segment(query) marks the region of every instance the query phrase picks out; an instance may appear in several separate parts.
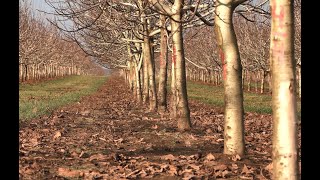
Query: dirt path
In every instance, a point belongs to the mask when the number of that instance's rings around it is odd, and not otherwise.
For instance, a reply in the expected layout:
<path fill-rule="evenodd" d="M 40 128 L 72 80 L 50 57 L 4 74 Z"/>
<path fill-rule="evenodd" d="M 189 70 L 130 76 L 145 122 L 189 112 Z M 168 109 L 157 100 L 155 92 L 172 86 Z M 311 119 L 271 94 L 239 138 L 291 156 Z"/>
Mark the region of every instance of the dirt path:
<path fill-rule="evenodd" d="M 234 179 L 270 179 L 269 166 L 271 162 L 271 115 L 246 114 L 245 126 L 247 155 L 242 157 L 223 155 L 223 117 L 222 110 L 194 101 L 189 101 L 193 126 L 193 130 L 189 132 L 177 132 L 174 121 L 170 119 L 168 115 L 164 115 L 148 112 L 146 107 L 139 107 L 133 100 L 128 90 L 124 85 L 123 80 L 115 77 L 110 77 L 105 84 L 97 93 L 84 98 L 79 102 L 62 108 L 54 112 L 52 116 L 33 120 L 20 124 L 19 139 L 19 173 L 20 179 L 142 179 L 146 178 L 159 179 L 217 179 L 221 178 Z"/>

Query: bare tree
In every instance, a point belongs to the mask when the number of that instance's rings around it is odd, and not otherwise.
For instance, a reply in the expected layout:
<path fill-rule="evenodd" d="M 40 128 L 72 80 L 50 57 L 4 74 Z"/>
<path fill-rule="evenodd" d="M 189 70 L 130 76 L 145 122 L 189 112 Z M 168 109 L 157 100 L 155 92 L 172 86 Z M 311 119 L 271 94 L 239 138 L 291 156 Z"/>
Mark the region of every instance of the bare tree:
<path fill-rule="evenodd" d="M 299 179 L 298 170 L 297 125 L 297 115 L 295 71 L 294 46 L 294 25 L 293 0 L 271 0 L 270 5 L 272 14 L 271 33 L 270 58 L 271 64 L 273 93 L 272 94 L 273 126 L 273 148 L 272 152 L 273 164 L 273 179 Z"/>

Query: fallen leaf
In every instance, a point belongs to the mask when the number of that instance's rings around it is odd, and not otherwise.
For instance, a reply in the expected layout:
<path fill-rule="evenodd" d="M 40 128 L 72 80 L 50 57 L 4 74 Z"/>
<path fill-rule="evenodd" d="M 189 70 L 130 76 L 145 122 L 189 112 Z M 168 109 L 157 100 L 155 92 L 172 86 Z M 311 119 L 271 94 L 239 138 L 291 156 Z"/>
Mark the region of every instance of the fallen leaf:
<path fill-rule="evenodd" d="M 211 153 L 210 153 L 204 158 L 209 161 L 215 160 L 215 158 L 213 154 Z"/>
<path fill-rule="evenodd" d="M 225 171 L 222 171 L 222 178 L 224 178 L 231 173 L 227 170 L 223 170 Z"/>
<path fill-rule="evenodd" d="M 168 174 L 172 176 L 178 175 L 178 170 L 177 172 L 178 168 L 177 167 L 173 165 L 169 165 L 169 170 L 166 172 L 170 173 Z"/>
<path fill-rule="evenodd" d="M 30 139 L 30 142 L 32 146 L 37 146 L 39 143 L 37 139 L 38 138 L 34 138 Z"/>
<path fill-rule="evenodd" d="M 189 140 L 185 140 L 185 143 L 186 147 L 191 147 L 191 142 Z"/>
<path fill-rule="evenodd" d="M 107 141 L 107 140 L 103 138 L 98 138 L 103 141 Z"/>
<path fill-rule="evenodd" d="M 74 150 L 71 154 L 72 157 L 78 157 L 78 155 Z"/>
<path fill-rule="evenodd" d="M 182 176 L 182 180 L 189 180 L 194 178 L 192 177 L 196 177 L 195 176 L 193 172 L 183 172 L 181 176 Z"/>
<path fill-rule="evenodd" d="M 119 143 L 121 143 L 125 140 L 122 138 L 118 138 L 120 139 L 114 140 L 114 142 Z"/>
<path fill-rule="evenodd" d="M 82 151 L 79 156 L 79 158 L 88 158 L 89 156 L 89 154 L 84 152 L 85 151 Z"/>
<path fill-rule="evenodd" d="M 136 170 L 135 170 L 130 173 L 126 175 L 126 179 L 127 178 L 133 175 L 136 175 L 142 170 L 138 169 Z"/>
<path fill-rule="evenodd" d="M 206 133 L 209 134 L 214 132 L 210 129 L 206 129 Z"/>
<path fill-rule="evenodd" d="M 176 160 L 176 157 L 173 156 L 175 155 L 169 154 L 168 155 L 164 155 L 160 157 L 161 159 L 166 160 L 172 160 L 170 161 Z"/>
<path fill-rule="evenodd" d="M 79 113 L 83 116 L 88 116 L 90 114 L 90 110 L 84 110 L 86 111 L 82 111 Z"/>
<path fill-rule="evenodd" d="M 214 166 L 214 170 L 217 171 L 222 171 L 227 169 L 228 168 L 227 165 L 221 164 L 222 165 L 218 165 Z"/>
<path fill-rule="evenodd" d="M 238 161 L 242 159 L 241 158 L 238 154 L 232 157 L 233 162 L 234 161 Z"/>
<path fill-rule="evenodd" d="M 200 166 L 193 164 L 189 164 L 188 166 L 197 171 L 201 170 L 200 169 Z"/>
<path fill-rule="evenodd" d="M 240 179 L 251 180 L 255 179 L 253 177 L 239 176 Z"/>
<path fill-rule="evenodd" d="M 248 174 L 252 173 L 252 170 L 249 170 L 247 166 L 246 167 L 245 163 L 241 173 L 242 175 L 243 173 L 247 175 Z"/>
<path fill-rule="evenodd" d="M 206 166 L 210 166 L 210 167 L 218 165 L 217 164 L 217 162 L 216 161 L 212 161 L 204 160 L 203 164 Z"/>
<path fill-rule="evenodd" d="M 91 158 L 87 159 L 90 161 L 96 160 L 101 161 L 107 161 L 108 159 L 112 159 L 110 157 L 102 154 L 95 154 L 89 157 Z"/>
<path fill-rule="evenodd" d="M 84 175 L 84 173 L 82 171 L 78 170 L 74 170 L 63 168 L 58 168 L 58 175 L 66 178 L 74 178 L 83 177 Z"/>
<path fill-rule="evenodd" d="M 61 137 L 61 132 L 60 131 L 56 131 L 55 135 L 54 135 L 53 139 L 57 139 L 57 138 Z"/>
<path fill-rule="evenodd" d="M 272 173 L 273 167 L 272 161 L 270 164 L 265 167 L 265 170 L 270 171 L 268 172 Z"/>

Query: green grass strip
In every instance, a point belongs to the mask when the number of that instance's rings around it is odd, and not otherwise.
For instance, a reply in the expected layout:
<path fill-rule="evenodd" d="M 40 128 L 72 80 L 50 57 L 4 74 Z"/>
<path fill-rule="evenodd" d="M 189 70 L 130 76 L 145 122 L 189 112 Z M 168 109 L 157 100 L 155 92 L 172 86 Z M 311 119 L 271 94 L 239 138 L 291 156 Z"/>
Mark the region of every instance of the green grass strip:
<path fill-rule="evenodd" d="M 20 84 L 19 89 L 19 120 L 22 121 L 38 117 L 44 115 L 48 115 L 55 109 L 62 106 L 75 102 L 79 101 L 82 96 L 88 95 L 96 91 L 106 80 L 106 76 L 70 76 L 68 77 L 44 82 L 35 84 Z"/>
<path fill-rule="evenodd" d="M 188 97 L 195 100 L 198 100 L 202 102 L 220 107 L 224 107 L 224 98 L 223 87 L 221 86 L 215 86 L 197 83 L 196 82 L 188 81 L 187 83 L 187 87 Z M 244 108 L 245 112 L 254 112 L 264 114 L 271 114 L 272 112 L 272 99 L 271 95 L 267 94 L 260 94 L 256 93 L 244 92 Z M 300 117 L 301 115 L 301 102 L 299 99 L 297 103 L 298 116 Z"/>

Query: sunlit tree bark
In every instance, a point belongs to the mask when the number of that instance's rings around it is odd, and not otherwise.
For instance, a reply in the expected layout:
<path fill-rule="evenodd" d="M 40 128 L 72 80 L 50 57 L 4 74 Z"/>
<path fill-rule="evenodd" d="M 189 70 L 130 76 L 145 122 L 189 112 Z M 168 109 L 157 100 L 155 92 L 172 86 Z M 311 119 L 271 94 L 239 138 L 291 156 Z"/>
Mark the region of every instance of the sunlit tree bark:
<path fill-rule="evenodd" d="M 272 152 L 273 166 L 273 179 L 278 180 L 288 179 L 293 180 L 299 179 L 298 163 L 297 132 L 296 84 L 294 52 L 294 32 L 293 9 L 293 0 L 271 0 L 270 4 L 272 15 L 271 31 L 270 58 L 272 69 L 272 99 L 273 121 L 273 140 L 272 138 L 273 146 Z"/>
<path fill-rule="evenodd" d="M 160 24 L 161 28 L 160 39 L 160 61 L 159 66 L 160 64 L 159 79 L 159 88 L 158 92 L 159 102 L 159 112 L 165 112 L 167 109 L 167 65 L 168 57 L 167 38 L 167 34 L 165 28 L 165 19 L 166 19 L 164 15 L 160 15 Z"/>
<path fill-rule="evenodd" d="M 171 20 L 172 34 L 173 32 L 172 43 L 172 47 L 173 51 L 172 54 L 173 58 L 172 58 L 174 66 L 175 72 L 175 77 L 176 81 L 175 81 L 176 105 L 176 117 L 178 125 L 178 130 L 187 130 L 191 128 L 190 116 L 190 112 L 188 104 L 186 84 L 185 60 L 184 53 L 183 43 L 182 28 L 182 24 L 178 22 L 181 21 L 181 16 L 182 12 L 181 12 L 183 5 L 183 0 L 175 0 L 175 1 L 172 7 L 172 11 L 174 15 L 172 16 L 173 20 Z"/>
<path fill-rule="evenodd" d="M 225 106 L 224 117 L 224 154 L 237 154 L 242 155 L 245 153 L 244 134 L 244 114 L 243 103 L 242 78 L 242 69 L 238 46 L 236 37 L 233 26 L 232 19 L 232 15 L 234 10 L 238 4 L 245 1 L 229 0 L 217 0 L 215 4 L 216 8 L 215 11 L 215 31 L 220 51 L 223 69 L 224 91 Z"/>

